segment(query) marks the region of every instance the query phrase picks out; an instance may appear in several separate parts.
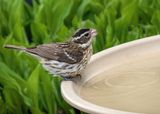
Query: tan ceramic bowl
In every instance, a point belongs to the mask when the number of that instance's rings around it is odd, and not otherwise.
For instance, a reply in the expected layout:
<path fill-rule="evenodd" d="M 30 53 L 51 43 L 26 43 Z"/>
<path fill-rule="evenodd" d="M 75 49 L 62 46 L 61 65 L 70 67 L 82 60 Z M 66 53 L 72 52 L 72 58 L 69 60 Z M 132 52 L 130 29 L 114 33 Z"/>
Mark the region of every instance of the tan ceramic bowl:
<path fill-rule="evenodd" d="M 61 86 L 61 91 L 64 98 L 69 104 L 78 109 L 88 113 L 95 114 L 136 114 L 138 113 L 122 111 L 114 109 L 103 107 L 92 103 L 85 100 L 80 97 L 79 93 L 80 89 L 79 89 L 81 85 L 82 85 L 86 82 L 105 70 L 110 68 L 118 64 L 124 63 L 122 62 L 127 59 L 131 59 L 135 56 L 140 55 L 145 53 L 149 53 L 157 49 L 160 49 L 160 35 L 155 35 L 157 36 L 153 36 L 145 38 L 127 43 L 113 47 L 114 48 L 107 49 L 96 54 L 92 56 L 91 60 L 84 72 L 82 74 L 82 79 L 75 83 L 76 82 L 68 81 L 62 81 Z"/>

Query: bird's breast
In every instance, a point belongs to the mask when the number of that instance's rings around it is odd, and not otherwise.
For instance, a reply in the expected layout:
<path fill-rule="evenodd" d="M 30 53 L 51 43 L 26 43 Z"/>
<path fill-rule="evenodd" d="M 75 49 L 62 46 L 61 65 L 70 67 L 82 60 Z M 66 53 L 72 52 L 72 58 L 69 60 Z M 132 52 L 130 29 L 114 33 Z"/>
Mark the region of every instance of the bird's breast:
<path fill-rule="evenodd" d="M 73 64 L 71 64 L 64 62 L 60 62 L 55 60 L 45 61 L 42 63 L 44 68 L 50 72 L 52 74 L 66 76 L 73 76 L 80 73 L 86 66 L 88 62 L 89 61 L 92 54 L 92 50 L 91 48 L 87 50 L 85 50 L 84 55 L 81 61 L 77 63 Z"/>

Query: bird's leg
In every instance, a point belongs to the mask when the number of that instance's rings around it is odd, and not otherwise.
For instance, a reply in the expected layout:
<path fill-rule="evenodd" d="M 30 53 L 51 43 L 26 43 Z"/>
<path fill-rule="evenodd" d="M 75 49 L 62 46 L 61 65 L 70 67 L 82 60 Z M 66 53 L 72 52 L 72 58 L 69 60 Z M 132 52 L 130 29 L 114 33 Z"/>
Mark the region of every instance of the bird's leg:
<path fill-rule="evenodd" d="M 80 79 L 82 78 L 81 74 L 77 74 L 76 77 Z"/>

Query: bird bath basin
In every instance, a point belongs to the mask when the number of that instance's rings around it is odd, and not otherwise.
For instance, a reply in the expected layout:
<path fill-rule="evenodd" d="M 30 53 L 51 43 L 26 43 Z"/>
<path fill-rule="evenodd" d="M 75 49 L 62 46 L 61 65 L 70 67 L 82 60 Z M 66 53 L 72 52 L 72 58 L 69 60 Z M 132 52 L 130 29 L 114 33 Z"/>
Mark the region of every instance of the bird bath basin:
<path fill-rule="evenodd" d="M 83 71 L 81 80 L 76 79 L 76 82 L 70 81 L 62 81 L 61 86 L 61 91 L 64 98 L 69 104 L 78 109 L 88 113 L 94 114 L 98 113 L 99 114 L 137 114 L 141 113 L 156 114 L 160 114 L 160 107 L 159 109 L 160 103 L 160 36 L 158 35 L 123 44 L 100 52 L 92 56 L 91 60 L 84 72 Z"/>

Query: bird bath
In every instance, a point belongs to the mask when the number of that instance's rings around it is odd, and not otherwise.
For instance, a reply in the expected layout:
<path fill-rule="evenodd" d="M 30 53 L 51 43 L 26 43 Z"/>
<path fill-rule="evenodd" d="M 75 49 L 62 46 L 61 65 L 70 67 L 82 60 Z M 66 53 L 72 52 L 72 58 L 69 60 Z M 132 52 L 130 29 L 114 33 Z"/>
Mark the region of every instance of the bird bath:
<path fill-rule="evenodd" d="M 98 113 L 99 114 L 136 114 L 143 113 L 156 114 L 160 113 L 160 107 L 159 109 L 160 103 L 160 36 L 158 35 L 123 44 L 100 52 L 92 56 L 91 60 L 87 67 L 82 74 L 81 80 L 76 80 L 76 82 L 70 81 L 62 81 L 61 86 L 61 91 L 64 98 L 69 104 L 78 109 L 88 113 L 94 114 Z"/>

